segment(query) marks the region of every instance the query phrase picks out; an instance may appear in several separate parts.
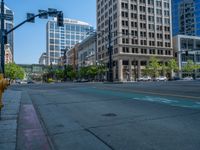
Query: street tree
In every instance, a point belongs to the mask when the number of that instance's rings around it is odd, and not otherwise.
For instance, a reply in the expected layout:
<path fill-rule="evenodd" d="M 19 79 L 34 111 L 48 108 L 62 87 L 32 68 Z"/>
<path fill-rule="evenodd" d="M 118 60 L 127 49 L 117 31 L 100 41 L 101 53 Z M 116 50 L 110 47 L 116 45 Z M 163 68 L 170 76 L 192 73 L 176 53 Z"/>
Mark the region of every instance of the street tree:
<path fill-rule="evenodd" d="M 157 58 L 153 57 L 150 58 L 149 68 L 151 69 L 151 73 L 154 78 L 158 76 L 159 75 L 159 71 L 161 67 L 160 63 L 159 65 L 159 60 Z"/>
<path fill-rule="evenodd" d="M 177 72 L 178 71 L 178 67 L 177 63 L 175 59 L 170 59 L 167 64 L 167 72 L 170 74 L 170 78 L 171 80 L 174 75 L 174 72 Z"/>
<path fill-rule="evenodd" d="M 194 70 L 198 68 L 198 65 L 195 65 L 193 61 L 192 60 L 188 60 L 186 64 L 186 65 L 183 66 L 183 71 L 186 72 L 190 77 L 192 75 Z"/>
<path fill-rule="evenodd" d="M 64 71 L 61 69 L 57 69 L 53 71 L 53 75 L 54 73 L 56 78 L 58 80 L 60 80 L 64 78 Z"/>
<path fill-rule="evenodd" d="M 90 66 L 88 66 L 87 69 L 87 74 L 88 78 L 94 80 L 95 77 L 98 73 L 98 67 L 94 65 Z"/>
<path fill-rule="evenodd" d="M 143 75 L 148 76 L 152 76 L 152 70 L 149 66 L 148 64 L 147 67 L 146 65 L 143 71 Z"/>
<path fill-rule="evenodd" d="M 97 71 L 99 75 L 106 74 L 104 73 L 108 71 L 107 67 L 103 64 L 97 66 Z"/>
<path fill-rule="evenodd" d="M 166 75 L 168 68 L 165 64 L 166 63 L 162 63 L 160 67 L 161 67 L 161 73 L 163 76 L 167 76 Z"/>
<path fill-rule="evenodd" d="M 23 68 L 19 66 L 14 63 L 9 63 L 5 65 L 5 76 L 6 78 L 10 78 L 10 80 L 23 79 L 25 75 L 25 72 Z"/>
<path fill-rule="evenodd" d="M 67 75 L 70 80 L 74 80 L 77 76 L 77 72 L 73 70 L 72 70 L 68 72 Z"/>
<path fill-rule="evenodd" d="M 79 69 L 78 76 L 79 74 L 79 78 L 87 78 L 87 67 L 82 67 Z"/>

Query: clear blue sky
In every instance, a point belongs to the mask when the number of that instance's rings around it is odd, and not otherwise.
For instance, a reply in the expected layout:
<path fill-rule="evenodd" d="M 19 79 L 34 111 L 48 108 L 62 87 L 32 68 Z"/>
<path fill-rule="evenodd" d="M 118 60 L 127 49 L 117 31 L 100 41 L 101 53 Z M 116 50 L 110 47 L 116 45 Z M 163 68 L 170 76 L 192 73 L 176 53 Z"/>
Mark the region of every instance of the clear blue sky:
<path fill-rule="evenodd" d="M 42 9 L 46 10 L 49 8 L 55 8 L 64 12 L 64 16 L 68 18 L 75 19 L 86 22 L 90 24 L 96 28 L 96 0 L 4 0 L 6 5 L 14 12 L 14 24 L 16 25 L 23 21 L 26 17 L 26 12 L 37 13 L 38 9 Z M 48 20 L 42 20 L 37 18 L 34 24 L 28 23 L 17 29 L 14 33 L 14 57 L 15 63 L 20 64 L 29 64 L 38 63 L 38 60 L 42 52 L 46 52 L 46 24 Z M 49 20 L 51 19 L 50 17 Z"/>

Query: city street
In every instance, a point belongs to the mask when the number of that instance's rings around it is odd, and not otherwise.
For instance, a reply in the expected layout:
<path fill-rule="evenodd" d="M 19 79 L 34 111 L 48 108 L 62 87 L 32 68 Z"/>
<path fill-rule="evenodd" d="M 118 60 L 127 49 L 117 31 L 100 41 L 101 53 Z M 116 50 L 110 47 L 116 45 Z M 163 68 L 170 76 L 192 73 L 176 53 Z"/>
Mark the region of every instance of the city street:
<path fill-rule="evenodd" d="M 17 135 L 17 150 L 37 149 L 38 150 L 50 149 L 55 150 L 200 150 L 200 81 L 172 81 L 170 82 L 144 82 L 117 84 L 95 83 L 64 83 L 42 84 L 11 85 L 8 90 L 17 91 L 21 91 L 21 102 L 18 120 Z"/>

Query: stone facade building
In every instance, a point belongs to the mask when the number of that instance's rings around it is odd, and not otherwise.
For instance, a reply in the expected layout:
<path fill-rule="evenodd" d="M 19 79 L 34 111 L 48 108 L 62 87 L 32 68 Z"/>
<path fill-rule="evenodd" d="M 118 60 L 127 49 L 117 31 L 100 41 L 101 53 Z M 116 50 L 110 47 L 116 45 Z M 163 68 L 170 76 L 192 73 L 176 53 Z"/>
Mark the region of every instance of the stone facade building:
<path fill-rule="evenodd" d="M 159 59 L 160 62 L 165 63 L 173 57 L 172 43 L 171 4 L 171 0 L 96 0 L 97 14 L 97 56 L 98 60 L 107 64 L 109 60 L 108 55 L 108 38 L 109 20 L 110 18 L 111 32 L 113 67 L 113 76 L 114 80 L 121 81 L 128 80 L 132 80 L 136 77 L 138 78 L 143 75 L 143 68 L 149 64 L 150 57 L 155 57 Z M 135 72 L 134 70 L 138 70 Z"/>

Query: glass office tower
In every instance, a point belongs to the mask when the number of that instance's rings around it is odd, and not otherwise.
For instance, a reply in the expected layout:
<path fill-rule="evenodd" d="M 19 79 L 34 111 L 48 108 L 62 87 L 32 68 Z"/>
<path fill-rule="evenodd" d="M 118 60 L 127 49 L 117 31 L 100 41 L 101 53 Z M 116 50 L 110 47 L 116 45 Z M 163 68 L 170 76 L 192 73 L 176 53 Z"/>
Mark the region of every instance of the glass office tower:
<path fill-rule="evenodd" d="M 64 19 L 64 27 L 58 27 L 57 25 L 56 18 L 54 18 L 54 19 L 48 22 L 47 25 L 46 29 L 47 31 L 47 65 L 53 64 L 57 64 L 60 62 L 61 52 L 64 49 L 73 47 L 75 44 L 80 42 L 89 35 L 88 33 L 93 31 L 93 27 L 87 23 L 75 20 L 69 19 Z"/>
<path fill-rule="evenodd" d="M 173 23 L 173 34 L 174 36 L 178 34 L 186 35 L 199 36 L 200 36 L 200 0 L 172 0 L 173 4 L 172 3 Z"/>

